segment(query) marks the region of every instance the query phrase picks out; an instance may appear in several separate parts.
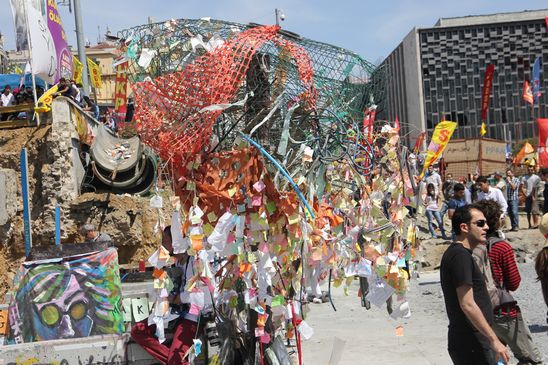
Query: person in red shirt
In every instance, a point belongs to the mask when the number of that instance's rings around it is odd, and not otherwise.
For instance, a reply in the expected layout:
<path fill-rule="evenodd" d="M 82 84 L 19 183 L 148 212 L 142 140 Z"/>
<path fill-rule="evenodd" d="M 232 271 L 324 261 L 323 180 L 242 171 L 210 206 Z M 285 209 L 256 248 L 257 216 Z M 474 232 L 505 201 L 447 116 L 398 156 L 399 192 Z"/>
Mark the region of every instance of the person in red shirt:
<path fill-rule="evenodd" d="M 540 231 L 546 239 L 545 245 L 538 254 L 535 260 L 535 270 L 537 274 L 537 279 L 541 284 L 542 292 L 545 303 L 548 307 L 548 213 L 543 215 L 539 228 Z M 548 311 L 547 313 L 547 324 L 548 322 Z"/>
<path fill-rule="evenodd" d="M 483 213 L 487 221 L 489 228 L 487 234 L 488 242 L 491 241 L 492 245 L 488 253 L 493 279 L 495 283 L 501 283 L 505 289 L 512 292 L 517 290 L 521 281 L 521 277 L 517 266 L 513 249 L 509 243 L 503 240 L 498 237 L 498 232 L 500 228 L 500 219 L 502 212 L 500 205 L 494 201 L 490 200 L 484 200 L 475 204 Z M 531 334 L 526 324 L 523 319 L 519 305 L 516 302 L 504 304 L 494 308 L 494 317 L 493 330 L 502 342 L 508 345 L 518 360 L 518 364 L 543 364 L 542 356 L 536 346 L 533 342 Z"/>

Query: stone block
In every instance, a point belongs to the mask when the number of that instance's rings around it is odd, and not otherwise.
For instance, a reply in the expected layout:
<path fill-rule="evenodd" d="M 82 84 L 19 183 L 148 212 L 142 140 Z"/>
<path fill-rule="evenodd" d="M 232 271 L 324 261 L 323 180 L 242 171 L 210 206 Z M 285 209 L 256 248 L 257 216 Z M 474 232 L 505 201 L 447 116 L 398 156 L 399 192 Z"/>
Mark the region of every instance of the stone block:
<path fill-rule="evenodd" d="M 17 210 L 17 171 L 10 169 L 0 169 L 0 225 L 3 225 L 7 223 L 12 219 L 15 214 Z"/>

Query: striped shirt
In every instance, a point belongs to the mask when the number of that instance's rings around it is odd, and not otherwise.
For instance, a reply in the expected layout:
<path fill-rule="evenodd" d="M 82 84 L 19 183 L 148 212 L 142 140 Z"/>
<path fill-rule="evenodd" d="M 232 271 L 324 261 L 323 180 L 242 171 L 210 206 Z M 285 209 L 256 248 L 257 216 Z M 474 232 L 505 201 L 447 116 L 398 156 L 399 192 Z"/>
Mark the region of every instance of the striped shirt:
<path fill-rule="evenodd" d="M 510 291 L 514 291 L 518 289 L 521 279 L 519 271 L 516 263 L 513 248 L 505 241 L 499 241 L 491 246 L 489 253 L 489 257 L 492 271 L 493 279 L 496 283 L 504 283 L 504 288 Z M 495 309 L 495 314 L 507 315 L 514 318 L 517 316 L 516 304 L 509 304 Z"/>
<path fill-rule="evenodd" d="M 517 201 L 518 199 L 518 194 L 519 190 L 520 182 L 519 178 L 516 177 L 512 177 L 510 182 L 515 186 L 514 190 L 508 182 L 506 185 L 506 197 L 508 201 Z"/>

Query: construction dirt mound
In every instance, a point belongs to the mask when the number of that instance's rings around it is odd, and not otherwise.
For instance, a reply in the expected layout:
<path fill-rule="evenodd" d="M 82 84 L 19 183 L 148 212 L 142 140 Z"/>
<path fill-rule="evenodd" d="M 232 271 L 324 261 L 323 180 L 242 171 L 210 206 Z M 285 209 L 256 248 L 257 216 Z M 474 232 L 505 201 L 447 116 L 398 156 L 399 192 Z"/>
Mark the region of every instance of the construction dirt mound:
<path fill-rule="evenodd" d="M 118 250 L 121 264 L 136 264 L 139 260 L 148 258 L 160 241 L 157 222 L 159 218 L 164 220 L 172 215 L 168 206 L 158 214 L 158 210 L 150 208 L 150 196 L 141 197 L 104 192 L 82 194 L 72 201 L 69 208 L 61 212 L 61 244 L 77 244 L 85 239 L 78 230 L 85 223 L 93 223 L 101 232 L 109 234 Z M 44 147 L 49 142 L 51 126 L 40 127 L 0 130 L 0 169 L 8 169 L 15 170 L 17 174 L 17 212 L 10 222 L 0 228 L 5 230 L 0 247 L 0 295 L 2 299 L 11 286 L 17 269 L 24 260 L 23 211 L 21 192 L 19 155 L 22 147 L 27 147 L 29 158 L 29 189 L 31 193 L 31 218 L 37 222 L 33 227 L 33 247 L 54 244 L 54 238 L 41 232 L 40 221 L 53 212 L 44 212 L 40 209 L 45 203 L 41 194 L 42 182 L 42 175 L 49 167 L 52 162 Z M 164 202 L 168 202 L 169 191 L 160 190 L 159 193 L 164 196 Z"/>

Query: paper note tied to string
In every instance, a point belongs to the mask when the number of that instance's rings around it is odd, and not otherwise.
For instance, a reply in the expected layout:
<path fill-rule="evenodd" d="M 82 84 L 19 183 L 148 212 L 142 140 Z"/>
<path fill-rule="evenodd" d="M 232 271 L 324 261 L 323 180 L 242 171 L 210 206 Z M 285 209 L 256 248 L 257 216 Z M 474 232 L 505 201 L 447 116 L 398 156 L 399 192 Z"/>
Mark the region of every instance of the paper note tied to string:
<path fill-rule="evenodd" d="M 376 279 L 370 281 L 370 288 L 369 292 L 366 297 L 372 304 L 380 308 L 394 292 L 395 290 L 382 279 L 377 277 Z"/>
<path fill-rule="evenodd" d="M 261 192 L 265 187 L 265 183 L 264 185 L 263 181 L 259 180 L 253 186 L 253 187 L 257 192 Z"/>
<path fill-rule="evenodd" d="M 132 311 L 131 298 L 124 298 L 122 301 L 122 310 L 124 322 L 131 322 L 132 318 L 132 314 L 131 313 Z"/>
<path fill-rule="evenodd" d="M 403 337 L 404 335 L 404 330 L 403 326 L 398 326 L 397 328 L 396 326 L 395 333 L 397 337 Z"/>
<path fill-rule="evenodd" d="M 149 314 L 148 301 L 147 297 L 142 297 L 144 298 L 132 298 L 131 300 L 131 304 L 133 316 L 136 322 L 139 322 L 147 318 L 148 318 Z"/>

